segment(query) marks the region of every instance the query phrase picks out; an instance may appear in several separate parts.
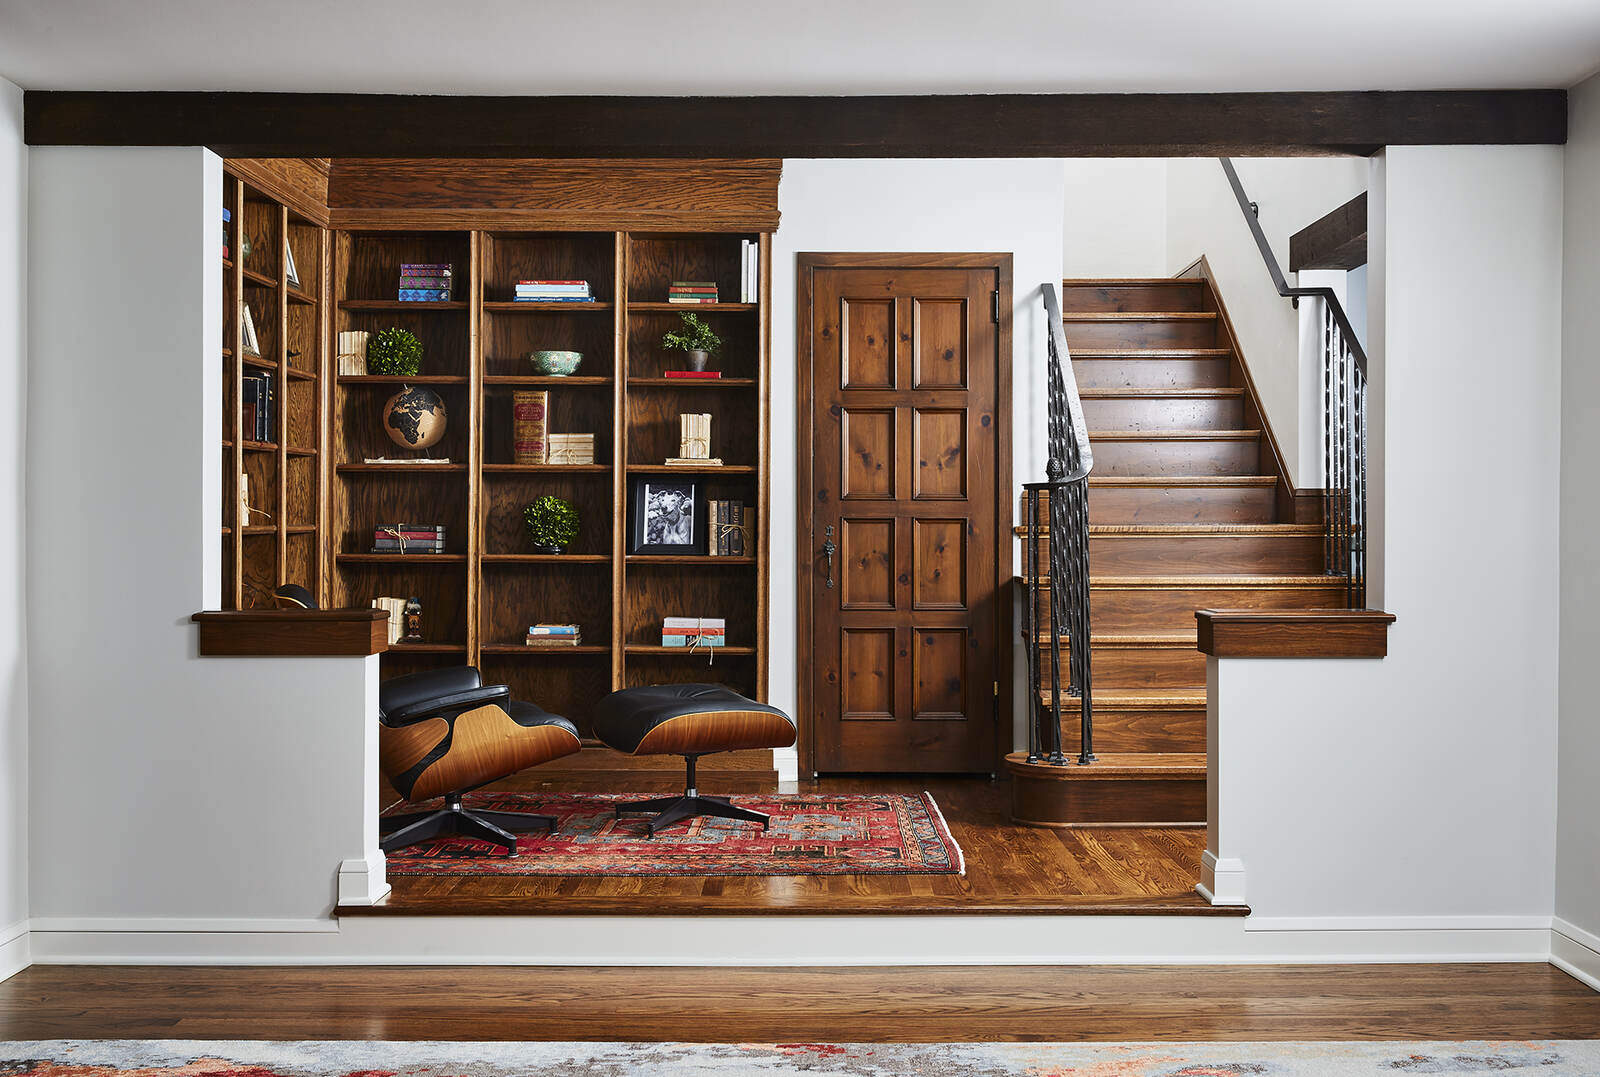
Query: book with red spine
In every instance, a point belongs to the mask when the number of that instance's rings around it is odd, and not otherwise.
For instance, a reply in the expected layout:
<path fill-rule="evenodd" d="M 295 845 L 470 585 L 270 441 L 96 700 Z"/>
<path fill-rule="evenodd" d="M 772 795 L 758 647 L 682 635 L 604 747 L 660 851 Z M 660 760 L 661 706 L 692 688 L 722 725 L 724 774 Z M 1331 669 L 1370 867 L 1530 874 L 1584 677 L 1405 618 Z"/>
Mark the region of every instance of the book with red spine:
<path fill-rule="evenodd" d="M 711 380 L 720 379 L 722 375 L 720 371 L 669 370 L 665 370 L 663 376 L 673 379 L 696 380 Z"/>

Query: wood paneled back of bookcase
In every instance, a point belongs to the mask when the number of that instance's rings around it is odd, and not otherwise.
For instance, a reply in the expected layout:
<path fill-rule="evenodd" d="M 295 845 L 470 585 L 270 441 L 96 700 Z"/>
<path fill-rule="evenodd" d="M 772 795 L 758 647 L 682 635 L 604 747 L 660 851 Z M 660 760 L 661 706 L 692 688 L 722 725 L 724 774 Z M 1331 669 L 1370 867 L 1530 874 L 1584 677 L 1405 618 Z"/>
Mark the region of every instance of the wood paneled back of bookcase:
<path fill-rule="evenodd" d="M 445 665 L 475 663 L 487 678 L 576 721 L 587 735 L 591 706 L 612 689 L 636 684 L 710 680 L 766 697 L 771 233 L 777 226 L 777 161 L 334 161 L 327 174 L 325 310 L 316 386 L 325 387 L 326 434 L 319 506 L 327 515 L 315 538 L 324 604 L 363 607 L 379 595 L 421 600 L 424 643 L 395 645 L 381 659 L 384 677 Z M 740 499 L 756 513 L 751 552 L 745 557 L 629 556 L 630 483 L 661 474 L 695 480 L 705 499 Z M 549 431 L 595 434 L 594 464 L 517 464 L 510 439 L 512 394 L 521 388 L 550 391 Z M 339 374 L 335 362 L 337 333 L 392 327 L 413 331 L 424 345 L 421 372 L 411 379 Z M 424 386 L 441 397 L 448 414 L 446 434 L 427 454 L 402 450 L 383 431 L 384 405 L 403 385 Z M 663 351 L 659 340 L 687 308 L 706 319 L 725 341 L 715 381 L 670 381 L 664 371 L 685 364 Z M 534 552 L 523 523 L 523 506 L 545 493 L 571 500 L 582 516 L 579 536 L 562 555 Z M 661 647 L 661 618 L 674 615 L 725 618 L 728 644 L 711 655 Z M 448 541 L 445 554 L 372 553 L 373 528 L 394 523 L 443 524 Z M 663 462 L 678 454 L 679 413 L 712 414 L 712 452 L 724 465 L 688 472 Z M 448 302 L 400 302 L 396 287 L 404 263 L 450 263 L 456 280 Z M 524 279 L 588 280 L 593 302 L 556 305 L 514 302 L 515 284 Z M 535 622 L 581 624 L 582 646 L 534 650 L 523 642 Z M 582 367 L 570 377 L 536 376 L 527 355 L 546 348 L 583 352 Z M 721 302 L 689 308 L 666 303 L 669 284 L 677 280 L 716 281 Z M 742 240 L 758 245 L 757 301 L 740 303 Z M 374 463 L 370 459 L 425 456 L 450 463 Z"/>

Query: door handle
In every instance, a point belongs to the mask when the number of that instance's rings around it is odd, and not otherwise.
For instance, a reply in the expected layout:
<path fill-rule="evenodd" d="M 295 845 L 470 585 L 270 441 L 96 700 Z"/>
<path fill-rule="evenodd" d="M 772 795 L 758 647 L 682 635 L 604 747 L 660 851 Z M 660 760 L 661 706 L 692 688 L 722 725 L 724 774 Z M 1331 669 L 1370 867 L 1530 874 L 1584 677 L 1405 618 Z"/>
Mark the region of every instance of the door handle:
<path fill-rule="evenodd" d="M 831 538 L 834 528 L 828 525 L 825 530 L 826 539 L 822 547 L 827 563 L 827 571 L 825 586 L 831 589 L 836 585 L 833 577 L 834 559 L 837 547 Z"/>

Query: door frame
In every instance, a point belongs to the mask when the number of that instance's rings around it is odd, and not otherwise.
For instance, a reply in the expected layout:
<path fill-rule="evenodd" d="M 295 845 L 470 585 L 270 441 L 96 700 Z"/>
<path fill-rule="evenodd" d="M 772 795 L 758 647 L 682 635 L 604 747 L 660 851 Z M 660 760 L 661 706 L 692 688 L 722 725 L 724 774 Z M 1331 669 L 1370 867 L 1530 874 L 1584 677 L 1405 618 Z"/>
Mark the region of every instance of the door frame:
<path fill-rule="evenodd" d="M 796 323 L 797 456 L 796 515 L 796 665 L 799 774 L 802 781 L 813 779 L 815 724 L 813 720 L 812 675 L 807 659 L 813 654 L 815 545 L 810 504 L 813 491 L 814 405 L 813 272 L 820 268 L 986 269 L 994 271 L 999 307 L 995 336 L 995 493 L 996 563 L 994 611 L 997 644 L 995 750 L 996 766 L 1010 750 L 1013 701 L 1013 661 L 1010 604 L 1002 599 L 1013 573 L 1012 450 L 1012 391 L 1013 255 L 1008 252 L 966 253 L 944 252 L 798 252 Z"/>

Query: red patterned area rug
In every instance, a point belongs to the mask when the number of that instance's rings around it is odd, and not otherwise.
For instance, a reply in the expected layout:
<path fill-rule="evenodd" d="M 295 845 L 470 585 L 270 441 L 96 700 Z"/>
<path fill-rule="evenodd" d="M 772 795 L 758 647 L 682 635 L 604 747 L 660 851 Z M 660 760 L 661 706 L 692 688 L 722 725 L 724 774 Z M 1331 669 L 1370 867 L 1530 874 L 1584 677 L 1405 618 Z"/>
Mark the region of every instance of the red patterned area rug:
<path fill-rule="evenodd" d="M 645 816 L 614 814 L 615 804 L 661 794 L 472 793 L 463 798 L 466 808 L 553 814 L 559 822 L 552 832 L 537 831 L 520 836 L 516 856 L 474 838 L 436 838 L 389 854 L 386 862 L 390 875 L 739 876 L 871 874 L 962 874 L 963 856 L 930 793 L 917 796 L 898 794 L 872 795 L 733 795 L 731 803 L 771 815 L 770 829 L 763 831 L 758 824 L 706 817 L 692 819 L 649 837 Z M 398 806 L 394 814 L 419 810 L 418 806 Z"/>

